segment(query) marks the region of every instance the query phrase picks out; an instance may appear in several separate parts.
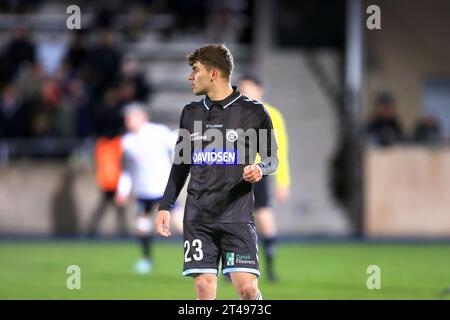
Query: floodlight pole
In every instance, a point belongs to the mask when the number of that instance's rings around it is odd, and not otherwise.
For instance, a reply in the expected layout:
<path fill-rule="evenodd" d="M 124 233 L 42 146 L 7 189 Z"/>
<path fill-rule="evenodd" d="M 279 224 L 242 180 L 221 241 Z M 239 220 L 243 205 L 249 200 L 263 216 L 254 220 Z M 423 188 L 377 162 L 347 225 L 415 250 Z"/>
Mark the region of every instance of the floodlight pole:
<path fill-rule="evenodd" d="M 349 205 L 349 212 L 353 225 L 353 230 L 356 236 L 363 236 L 363 230 L 364 207 L 363 194 L 363 142 L 361 138 L 361 119 L 364 66 L 363 58 L 364 36 L 363 5 L 363 0 L 347 0 L 346 50 L 345 85 L 344 109 L 350 130 L 349 135 L 351 146 L 351 153 L 347 156 L 351 157 L 351 186 L 352 194 Z"/>

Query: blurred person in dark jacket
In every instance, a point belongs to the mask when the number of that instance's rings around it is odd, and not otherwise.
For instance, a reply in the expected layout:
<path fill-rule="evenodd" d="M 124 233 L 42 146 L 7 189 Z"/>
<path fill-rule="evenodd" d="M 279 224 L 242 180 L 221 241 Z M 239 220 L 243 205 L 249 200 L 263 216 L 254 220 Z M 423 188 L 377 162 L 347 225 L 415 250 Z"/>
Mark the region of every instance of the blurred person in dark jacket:
<path fill-rule="evenodd" d="M 32 64 L 35 62 L 35 46 L 29 36 L 28 29 L 24 27 L 20 27 L 15 30 L 14 38 L 11 41 L 6 47 L 4 55 L 7 63 L 7 73 L 6 80 L 9 81 L 13 79 L 21 66 L 25 62 Z"/>
<path fill-rule="evenodd" d="M 79 72 L 83 70 L 86 65 L 88 61 L 88 57 L 89 53 L 87 48 L 86 48 L 84 43 L 82 34 L 78 33 L 75 33 L 69 45 L 67 53 L 65 57 L 65 61 L 69 67 L 72 72 Z"/>
<path fill-rule="evenodd" d="M 378 146 L 387 146 L 401 142 L 403 139 L 403 131 L 399 122 L 395 111 L 393 98 L 387 94 L 382 94 L 377 97 L 375 105 L 375 110 L 373 115 L 367 124 L 366 131 L 371 143 Z"/>
<path fill-rule="evenodd" d="M 94 96 L 94 102 L 100 102 L 106 90 L 119 80 L 121 60 L 121 56 L 119 52 L 113 44 L 112 34 L 106 30 L 102 30 L 97 36 L 97 43 L 91 51 L 89 55 L 89 82 L 92 88 L 92 93 Z"/>
<path fill-rule="evenodd" d="M 415 143 L 427 145 L 434 145 L 442 143 L 443 139 L 441 129 L 437 119 L 433 114 L 427 113 L 420 118 L 416 125 L 413 139 Z"/>
<path fill-rule="evenodd" d="M 140 72 L 140 67 L 138 59 L 132 55 L 127 55 L 123 60 L 121 66 L 121 74 L 120 72 L 121 83 L 132 83 L 134 86 L 134 100 L 146 103 L 150 98 L 152 91 L 151 85 L 146 78 L 144 73 Z"/>
<path fill-rule="evenodd" d="M 29 132 L 29 125 L 30 113 L 28 108 L 23 103 L 16 93 L 16 89 L 12 85 L 8 85 L 2 91 L 0 99 L 0 137 L 16 138 L 28 136 Z"/>

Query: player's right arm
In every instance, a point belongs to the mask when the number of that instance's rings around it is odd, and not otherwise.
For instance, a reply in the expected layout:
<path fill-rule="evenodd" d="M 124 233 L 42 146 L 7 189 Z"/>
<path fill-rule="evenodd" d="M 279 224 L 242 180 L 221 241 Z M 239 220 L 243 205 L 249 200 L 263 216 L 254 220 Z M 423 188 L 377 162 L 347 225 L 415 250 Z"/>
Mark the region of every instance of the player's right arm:
<path fill-rule="evenodd" d="M 173 163 L 171 171 L 164 194 L 160 204 L 159 209 L 158 215 L 155 221 L 156 231 L 161 235 L 165 237 L 171 236 L 169 231 L 170 223 L 170 213 L 169 211 L 173 206 L 186 181 L 190 171 L 190 165 L 186 164 L 177 164 Z"/>
<path fill-rule="evenodd" d="M 170 212 L 167 210 L 159 210 L 155 223 L 157 230 L 158 234 L 159 234 L 164 237 L 168 237 L 171 235 L 170 228 Z"/>

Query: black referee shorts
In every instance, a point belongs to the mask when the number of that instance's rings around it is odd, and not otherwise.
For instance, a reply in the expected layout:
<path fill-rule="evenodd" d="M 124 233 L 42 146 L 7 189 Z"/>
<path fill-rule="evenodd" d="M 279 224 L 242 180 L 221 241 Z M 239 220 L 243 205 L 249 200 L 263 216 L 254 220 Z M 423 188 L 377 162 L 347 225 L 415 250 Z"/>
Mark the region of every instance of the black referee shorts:
<path fill-rule="evenodd" d="M 218 275 L 219 271 L 219 263 L 222 262 L 222 273 L 227 274 L 233 272 L 246 272 L 254 274 L 259 277 L 260 273 L 259 269 L 257 237 L 255 226 L 253 223 L 201 223 L 183 222 L 183 229 L 184 259 L 183 275 L 190 276 L 198 274 L 210 273 Z"/>
<path fill-rule="evenodd" d="M 138 215 L 142 215 L 151 214 L 154 210 L 161 200 L 161 198 L 151 199 L 138 198 L 137 201 L 137 211 Z"/>
<path fill-rule="evenodd" d="M 262 208 L 270 207 L 271 205 L 270 194 L 270 190 L 269 177 L 265 177 L 258 182 L 253 185 L 253 189 L 255 202 L 254 207 L 255 210 Z"/>

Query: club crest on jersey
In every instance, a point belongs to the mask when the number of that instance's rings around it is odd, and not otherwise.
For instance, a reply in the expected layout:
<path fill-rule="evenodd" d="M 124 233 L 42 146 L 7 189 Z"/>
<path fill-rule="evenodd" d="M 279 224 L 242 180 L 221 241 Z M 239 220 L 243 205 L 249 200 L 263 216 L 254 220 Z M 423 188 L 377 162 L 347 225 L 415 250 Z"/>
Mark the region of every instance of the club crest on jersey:
<path fill-rule="evenodd" d="M 198 150 L 193 152 L 192 157 L 192 164 L 197 165 L 238 165 L 238 154 L 237 150 L 219 150 L 213 149 L 211 150 Z"/>
<path fill-rule="evenodd" d="M 232 130 L 227 130 L 226 134 L 226 138 L 229 142 L 233 142 L 237 140 L 238 136 L 238 132 L 237 134 L 236 130 L 230 129 Z"/>

